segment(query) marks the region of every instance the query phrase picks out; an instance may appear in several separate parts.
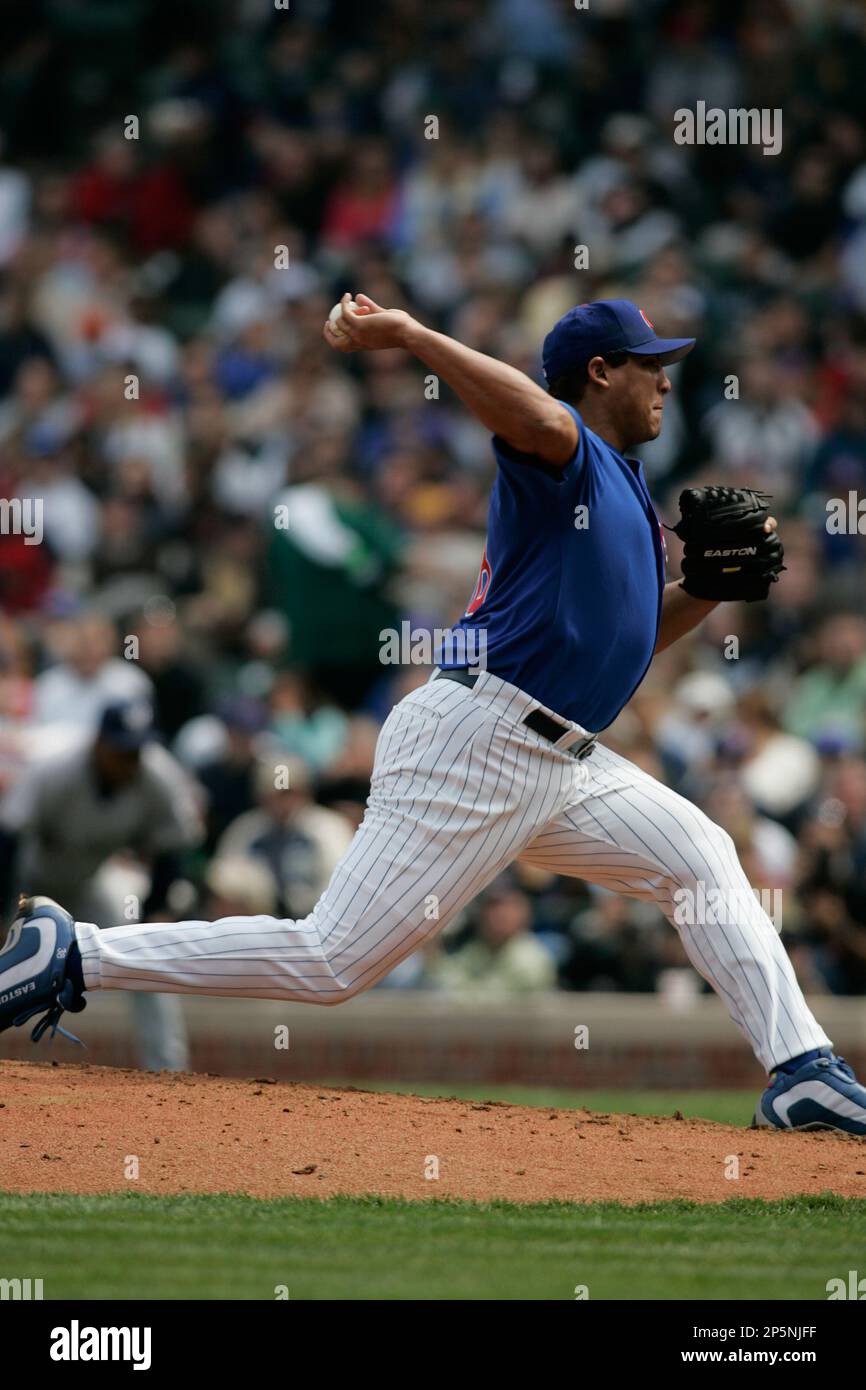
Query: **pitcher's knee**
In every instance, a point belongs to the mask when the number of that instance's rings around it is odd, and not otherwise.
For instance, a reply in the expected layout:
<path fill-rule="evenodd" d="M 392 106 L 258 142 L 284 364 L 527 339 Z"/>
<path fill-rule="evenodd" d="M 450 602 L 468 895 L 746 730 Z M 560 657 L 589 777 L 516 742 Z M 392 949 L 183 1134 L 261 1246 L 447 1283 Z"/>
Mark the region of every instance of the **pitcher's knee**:
<path fill-rule="evenodd" d="M 364 991 L 368 987 L 365 983 L 344 982 L 336 978 L 328 986 L 326 992 L 319 993 L 314 1000 L 315 1003 L 328 1007 L 336 1007 L 348 1001 Z"/>
<path fill-rule="evenodd" d="M 681 857 L 686 871 L 683 877 L 684 882 L 700 883 L 706 888 L 710 886 L 723 886 L 738 866 L 736 849 L 730 833 L 701 812 L 697 826 L 689 825 L 689 838 Z"/>
<path fill-rule="evenodd" d="M 353 971 L 350 967 L 341 969 L 338 961 L 332 953 L 325 953 L 324 961 L 329 977 L 313 1001 L 327 1007 L 335 1007 L 344 1003 L 362 993 L 372 985 L 378 977 L 369 973 L 365 974 L 362 968 L 356 966 Z"/>
<path fill-rule="evenodd" d="M 742 895 L 750 891 L 739 862 L 734 841 L 727 831 L 701 813 L 700 824 L 690 827 L 689 841 L 681 856 L 676 881 L 671 875 L 674 920 L 678 925 L 701 923 L 708 925 L 725 920 L 725 904 L 733 904 Z"/>
<path fill-rule="evenodd" d="M 691 814 L 681 827 L 679 835 L 667 838 L 658 845 L 655 861 L 658 868 L 660 891 L 674 894 L 677 889 L 692 894 L 706 891 L 711 887 L 722 887 L 735 875 L 738 864 L 734 843 L 727 831 L 695 807 L 690 807 Z"/>

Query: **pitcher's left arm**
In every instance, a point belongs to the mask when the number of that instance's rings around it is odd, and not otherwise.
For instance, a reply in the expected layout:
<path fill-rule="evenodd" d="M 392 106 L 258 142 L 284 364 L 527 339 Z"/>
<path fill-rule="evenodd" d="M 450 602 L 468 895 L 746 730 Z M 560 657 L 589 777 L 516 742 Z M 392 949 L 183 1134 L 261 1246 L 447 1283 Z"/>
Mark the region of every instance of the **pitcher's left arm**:
<path fill-rule="evenodd" d="M 656 654 L 668 647 L 699 625 L 718 604 L 719 600 L 706 600 L 694 597 L 683 589 L 680 581 L 671 581 L 665 585 L 662 604 L 662 613 L 658 638 L 655 649 Z"/>

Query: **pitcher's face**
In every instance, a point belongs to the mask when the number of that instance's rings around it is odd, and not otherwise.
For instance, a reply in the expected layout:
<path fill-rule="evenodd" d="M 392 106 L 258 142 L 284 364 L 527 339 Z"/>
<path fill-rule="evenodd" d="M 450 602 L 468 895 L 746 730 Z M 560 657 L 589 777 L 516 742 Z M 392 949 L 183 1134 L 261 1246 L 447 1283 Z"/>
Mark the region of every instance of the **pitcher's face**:
<path fill-rule="evenodd" d="M 630 355 L 625 364 L 610 373 L 611 412 L 619 424 L 627 448 L 656 438 L 661 431 L 665 396 L 671 389 L 671 383 L 658 357 L 652 356 Z"/>

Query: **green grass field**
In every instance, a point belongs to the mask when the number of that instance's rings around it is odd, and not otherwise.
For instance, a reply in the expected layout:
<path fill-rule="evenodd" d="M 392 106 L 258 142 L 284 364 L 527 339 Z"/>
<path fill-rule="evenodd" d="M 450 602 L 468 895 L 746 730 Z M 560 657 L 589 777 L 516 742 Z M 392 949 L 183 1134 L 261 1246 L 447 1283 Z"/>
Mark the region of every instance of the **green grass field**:
<path fill-rule="evenodd" d="M 738 1199 L 709 1207 L 676 1200 L 628 1209 L 609 1203 L 584 1206 L 554 1203 L 524 1206 L 443 1201 L 419 1203 L 374 1199 L 287 1199 L 264 1201 L 235 1196 L 0 1196 L 0 1271 L 9 1276 L 43 1278 L 46 1299 L 275 1299 L 278 1286 L 286 1286 L 290 1299 L 415 1299 L 572 1300 L 577 1286 L 586 1285 L 591 1299 L 826 1299 L 826 1280 L 863 1266 L 866 1253 L 866 1200 L 844 1200 L 830 1195 L 773 1202 Z"/>
<path fill-rule="evenodd" d="M 340 1299 L 574 1299 L 576 1286 L 587 1285 L 590 1299 L 825 1299 L 827 1279 L 866 1268 L 866 1199 L 843 1199 L 829 1194 L 771 1202 L 738 1198 L 713 1206 L 679 1200 L 627 1208 L 614 1203 L 524 1205 L 451 1201 L 412 1202 L 371 1198 L 257 1200 L 238 1196 L 16 1196 L 0 1194 L 0 1276 L 43 1278 L 45 1298 L 274 1299 L 282 1286 L 293 1300 Z M 482 1085 L 396 1085 L 390 1082 L 359 1087 L 552 1107 L 588 1107 L 597 1112 L 696 1116 L 746 1126 L 754 1108 L 755 1092 L 571 1092 L 545 1088 Z"/>
<path fill-rule="evenodd" d="M 446 1084 L 415 1082 L 403 1084 L 389 1081 L 353 1083 L 331 1080 L 323 1084 L 336 1086 L 355 1085 L 357 1089 L 428 1096 L 453 1097 L 470 1100 L 496 1100 L 514 1104 L 547 1108 L 588 1108 L 597 1113 L 616 1113 L 671 1116 L 678 1110 L 687 1118 L 695 1117 L 747 1127 L 752 1121 L 759 1090 L 613 1091 L 598 1090 L 576 1091 L 555 1088 L 484 1083 Z"/>

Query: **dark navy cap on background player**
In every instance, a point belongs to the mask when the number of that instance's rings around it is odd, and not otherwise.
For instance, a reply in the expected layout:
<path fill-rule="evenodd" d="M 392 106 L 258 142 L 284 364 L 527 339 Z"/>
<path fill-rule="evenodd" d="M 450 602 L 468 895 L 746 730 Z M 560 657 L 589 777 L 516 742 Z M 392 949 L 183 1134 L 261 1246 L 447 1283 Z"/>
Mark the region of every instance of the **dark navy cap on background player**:
<path fill-rule="evenodd" d="M 664 339 L 657 336 L 652 322 L 638 306 L 627 300 L 608 300 L 583 304 L 571 309 L 557 322 L 544 340 L 543 351 L 543 367 L 548 383 L 585 365 L 592 357 L 622 351 L 637 355 L 658 355 L 664 366 L 678 361 L 688 353 L 695 344 L 695 338 Z"/>
<path fill-rule="evenodd" d="M 144 698 L 111 703 L 104 709 L 100 722 L 98 733 L 100 741 L 122 751 L 137 751 L 154 737 L 153 712 L 151 705 Z"/>

